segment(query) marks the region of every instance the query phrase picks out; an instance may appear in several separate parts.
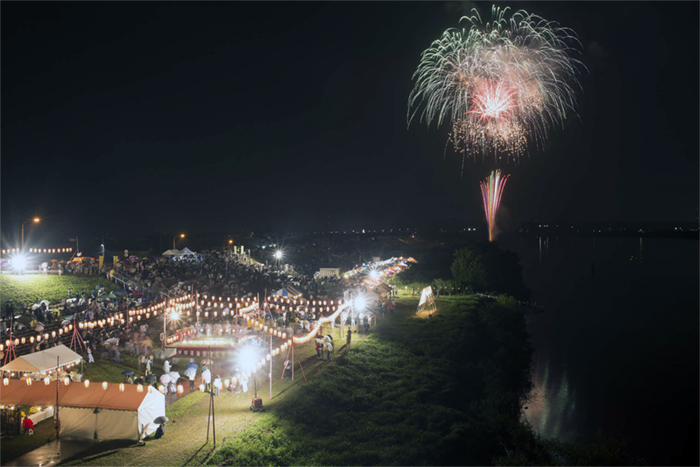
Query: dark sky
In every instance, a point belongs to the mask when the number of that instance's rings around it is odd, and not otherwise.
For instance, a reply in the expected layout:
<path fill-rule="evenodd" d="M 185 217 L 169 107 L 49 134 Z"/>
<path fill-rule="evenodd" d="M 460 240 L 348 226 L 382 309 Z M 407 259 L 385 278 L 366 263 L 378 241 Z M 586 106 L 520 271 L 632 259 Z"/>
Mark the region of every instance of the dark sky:
<path fill-rule="evenodd" d="M 413 2 L 295 3 L 2 2 L 2 232 L 6 239 L 18 234 L 21 222 L 37 214 L 46 219 L 41 228 L 73 234 L 105 231 L 200 231 L 242 228 L 321 229 L 330 220 L 332 228 L 403 228 L 453 221 L 484 224 L 478 181 L 492 169 L 491 161 L 467 161 L 462 177 L 460 157 L 449 150 L 443 158 L 449 128 L 406 123 L 406 105 L 420 53 L 447 28 L 454 27 L 473 3 Z M 512 174 L 501 203 L 504 222 L 515 226 L 524 221 L 695 221 L 698 207 L 698 56 L 698 3 L 532 2 L 517 5 L 577 31 L 587 71 L 580 77 L 579 114 L 553 133 L 548 148 L 504 169 Z M 484 17 L 490 16 L 490 4 L 478 3 Z"/>

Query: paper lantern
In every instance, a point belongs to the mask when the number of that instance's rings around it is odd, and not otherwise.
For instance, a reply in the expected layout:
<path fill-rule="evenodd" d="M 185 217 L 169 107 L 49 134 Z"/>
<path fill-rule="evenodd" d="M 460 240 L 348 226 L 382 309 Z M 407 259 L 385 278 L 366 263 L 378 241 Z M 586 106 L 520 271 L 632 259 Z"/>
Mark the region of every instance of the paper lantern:
<path fill-rule="evenodd" d="M 90 384 L 90 381 L 89 380 L 85 380 L 84 383 L 85 387 L 88 388 Z"/>
<path fill-rule="evenodd" d="M 44 378 L 44 381 L 45 385 L 49 385 L 50 384 L 50 380 L 48 376 Z"/>
<path fill-rule="evenodd" d="M 69 377 L 65 377 L 64 380 L 64 385 L 68 386 L 70 382 L 70 381 Z"/>
<path fill-rule="evenodd" d="M 177 390 L 178 394 L 182 394 L 184 391 L 184 389 L 182 385 L 178 385 L 177 388 Z"/>
<path fill-rule="evenodd" d="M 26 381 L 27 385 L 31 386 L 32 382 L 31 378 L 27 378 Z"/>
<path fill-rule="evenodd" d="M 4 378 L 3 381 L 3 385 L 7 386 L 8 384 L 9 386 L 9 378 Z"/>
<path fill-rule="evenodd" d="M 102 383 L 102 386 L 103 390 L 106 390 L 108 386 L 108 384 L 106 381 Z"/>
<path fill-rule="evenodd" d="M 139 384 L 137 386 L 137 392 L 143 392 L 143 385 Z"/>

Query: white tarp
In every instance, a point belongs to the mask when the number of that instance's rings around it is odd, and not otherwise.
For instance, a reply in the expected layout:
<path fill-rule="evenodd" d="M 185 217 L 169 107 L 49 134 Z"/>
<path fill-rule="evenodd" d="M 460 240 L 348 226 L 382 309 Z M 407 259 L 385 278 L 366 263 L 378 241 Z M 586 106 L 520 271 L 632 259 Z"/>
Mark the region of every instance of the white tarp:
<path fill-rule="evenodd" d="M 161 256 L 182 256 L 183 253 L 179 250 L 175 249 L 170 249 L 161 254 L 163 255 Z"/>
<path fill-rule="evenodd" d="M 181 254 L 184 256 L 191 255 L 196 255 L 196 252 L 191 251 L 189 248 L 185 247 L 185 248 L 181 250 Z"/>
<path fill-rule="evenodd" d="M 81 356 L 69 348 L 63 345 L 49 348 L 45 350 L 20 356 L 10 362 L 1 368 L 3 371 L 16 372 L 25 372 L 29 373 L 42 372 L 53 370 L 57 367 L 57 358 L 58 360 L 58 365 L 62 367 L 66 365 L 80 362 Z"/>

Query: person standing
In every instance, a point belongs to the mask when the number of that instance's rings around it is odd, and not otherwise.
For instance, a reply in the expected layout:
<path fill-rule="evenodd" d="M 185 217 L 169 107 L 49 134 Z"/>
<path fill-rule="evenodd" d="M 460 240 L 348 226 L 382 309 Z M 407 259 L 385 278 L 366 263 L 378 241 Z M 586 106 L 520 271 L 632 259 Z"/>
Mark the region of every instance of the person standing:
<path fill-rule="evenodd" d="M 138 363 L 139 361 L 138 373 L 141 374 L 143 370 L 145 363 L 145 358 L 143 354 L 139 354 Z"/>
<path fill-rule="evenodd" d="M 327 356 L 327 361 L 331 361 L 331 354 L 333 350 L 333 346 L 331 342 L 330 341 L 326 341 L 325 345 L 325 348 Z"/>
<path fill-rule="evenodd" d="M 346 341 L 346 346 L 345 351 L 346 353 L 349 349 L 351 344 L 352 336 L 352 330 L 350 329 L 348 329 Z"/>
<path fill-rule="evenodd" d="M 221 379 L 220 375 L 216 375 L 216 377 L 214 381 L 214 386 L 215 396 L 219 396 L 220 394 L 220 389 L 222 385 Z"/>
<path fill-rule="evenodd" d="M 242 390 L 245 393 L 249 392 L 248 391 L 248 378 L 246 373 L 243 373 L 241 377 L 241 380 Z"/>
<path fill-rule="evenodd" d="M 191 372 L 189 378 L 189 387 L 190 391 L 193 391 L 195 387 L 195 382 L 194 384 L 195 376 L 195 372 Z"/>
<path fill-rule="evenodd" d="M 316 343 L 316 350 L 318 358 L 322 358 L 323 356 L 323 349 L 322 340 L 317 338 L 315 341 Z"/>
<path fill-rule="evenodd" d="M 150 358 L 145 359 L 146 363 L 145 364 L 145 375 L 147 375 L 151 374 L 152 359 Z"/>
<path fill-rule="evenodd" d="M 168 360 L 165 360 L 164 365 L 164 373 L 170 373 L 170 368 L 171 370 L 170 364 Z"/>

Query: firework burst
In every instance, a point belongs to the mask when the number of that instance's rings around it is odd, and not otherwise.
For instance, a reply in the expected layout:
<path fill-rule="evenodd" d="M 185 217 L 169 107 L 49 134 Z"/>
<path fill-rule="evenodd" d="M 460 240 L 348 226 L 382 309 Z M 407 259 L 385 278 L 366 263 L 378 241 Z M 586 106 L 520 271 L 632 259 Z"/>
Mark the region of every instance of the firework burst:
<path fill-rule="evenodd" d="M 528 150 L 530 143 L 540 148 L 544 147 L 550 128 L 562 126 L 569 113 L 575 111 L 576 104 L 574 88 L 580 62 L 571 57 L 580 44 L 571 30 L 521 10 L 509 15 L 509 8 L 501 9 L 494 6 L 492 10 L 493 21 L 484 23 L 475 9 L 472 17 L 464 17 L 459 21 L 467 21 L 469 28 L 447 30 L 422 53 L 420 63 L 413 77 L 415 85 L 408 99 L 408 124 L 420 113 L 420 119 L 430 125 L 433 121 L 439 126 L 446 122 L 451 125 L 450 140 L 463 157 L 489 154 L 515 161 Z"/>

